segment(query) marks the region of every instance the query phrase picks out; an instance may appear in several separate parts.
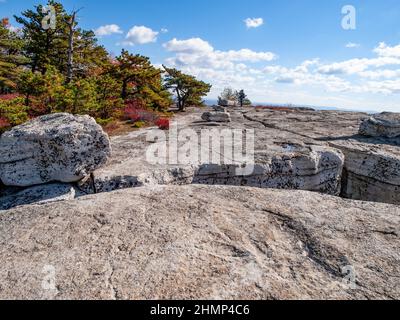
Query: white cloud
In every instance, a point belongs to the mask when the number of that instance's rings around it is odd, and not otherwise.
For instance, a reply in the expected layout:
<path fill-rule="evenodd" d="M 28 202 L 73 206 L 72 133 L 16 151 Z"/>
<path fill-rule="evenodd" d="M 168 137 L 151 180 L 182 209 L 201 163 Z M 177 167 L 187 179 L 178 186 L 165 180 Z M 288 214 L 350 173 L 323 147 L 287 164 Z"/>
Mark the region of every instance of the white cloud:
<path fill-rule="evenodd" d="M 257 28 L 263 25 L 264 23 L 264 22 L 263 18 L 248 18 L 244 20 L 245 24 L 246 24 L 247 28 Z"/>
<path fill-rule="evenodd" d="M 400 78 L 400 69 L 394 70 L 386 69 L 382 69 L 384 70 L 369 70 L 362 72 L 359 73 L 360 76 L 365 78 L 376 79 L 380 79 L 384 78 L 388 79 L 393 78 Z"/>
<path fill-rule="evenodd" d="M 235 62 L 249 62 L 272 61 L 278 56 L 271 52 L 256 52 L 249 49 L 232 50 L 226 51 L 215 50 L 210 43 L 200 38 L 193 38 L 185 40 L 178 40 L 175 38 L 163 45 L 166 50 L 175 53 L 175 57 L 169 58 L 168 61 L 172 64 L 180 66 L 190 65 L 194 65 L 198 67 L 221 68 L 233 68 Z"/>
<path fill-rule="evenodd" d="M 208 53 L 213 51 L 214 49 L 208 42 L 203 40 L 199 38 L 193 38 L 185 40 L 178 40 L 175 38 L 170 41 L 164 44 L 163 47 L 169 51 L 174 52 L 184 53 L 191 54 Z"/>
<path fill-rule="evenodd" d="M 251 62 L 266 61 L 270 61 L 275 60 L 277 56 L 274 53 L 270 52 L 256 52 L 249 49 L 242 49 L 235 51 L 236 50 L 225 51 L 227 52 L 220 51 L 216 51 L 215 53 L 218 57 L 219 58 L 224 59 L 230 61 L 247 61 Z"/>
<path fill-rule="evenodd" d="M 165 64 L 176 67 L 205 81 L 211 83 L 213 87 L 209 97 L 216 98 L 225 86 L 229 86 L 238 89 L 244 89 L 252 101 L 302 104 L 353 108 L 359 110 L 398 111 L 398 102 L 400 91 L 400 67 L 400 59 L 397 55 L 397 47 L 392 47 L 382 44 L 372 51 L 376 55 L 368 58 L 359 58 L 327 63 L 318 58 L 306 60 L 297 65 L 287 66 L 276 64 L 260 65 L 264 62 L 270 62 L 277 58 L 276 54 L 269 52 L 256 52 L 249 49 L 232 50 L 224 51 L 214 49 L 210 43 L 199 38 L 183 40 L 174 39 L 163 45 L 167 50 L 175 54 L 166 60 Z"/>
<path fill-rule="evenodd" d="M 359 48 L 361 45 L 357 43 L 354 43 L 350 42 L 346 44 L 346 48 Z"/>
<path fill-rule="evenodd" d="M 392 47 L 388 46 L 385 42 L 381 42 L 378 47 L 374 49 L 374 52 L 380 56 L 381 57 L 389 57 L 400 58 L 400 44 L 396 46 Z"/>
<path fill-rule="evenodd" d="M 100 36 L 105 36 L 115 34 L 122 34 L 123 32 L 119 26 L 115 24 L 111 24 L 109 25 L 105 25 L 100 27 L 94 31 L 96 35 L 97 36 L 102 37 Z"/>
<path fill-rule="evenodd" d="M 126 42 L 125 40 L 123 44 L 133 46 L 137 44 L 145 44 L 155 42 L 157 41 L 157 36 L 159 32 L 154 31 L 150 28 L 143 26 L 134 26 L 134 27 L 130 29 L 126 36 Z"/>
<path fill-rule="evenodd" d="M 162 33 L 167 33 L 170 31 L 168 30 L 169 29 L 163 28 L 159 31 Z"/>
<path fill-rule="evenodd" d="M 388 65 L 400 65 L 400 59 L 395 58 L 387 56 L 381 56 L 383 57 L 374 58 L 352 59 L 344 61 L 326 65 L 321 66 L 318 70 L 319 73 L 324 74 L 346 74 L 350 75 L 353 74 L 357 74 L 366 70 L 371 67 L 380 67 Z"/>

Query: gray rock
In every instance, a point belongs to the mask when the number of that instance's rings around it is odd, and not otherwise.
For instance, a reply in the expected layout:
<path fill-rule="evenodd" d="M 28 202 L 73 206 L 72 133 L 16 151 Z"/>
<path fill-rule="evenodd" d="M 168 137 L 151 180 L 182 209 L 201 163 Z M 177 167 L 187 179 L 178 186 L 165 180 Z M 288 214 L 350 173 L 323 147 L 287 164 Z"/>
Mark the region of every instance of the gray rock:
<path fill-rule="evenodd" d="M 245 299 L 400 299 L 400 210 L 398 206 L 349 200 L 308 192 L 251 188 L 191 185 L 185 186 L 144 187 L 88 196 L 73 200 L 38 206 L 21 207 L 0 213 L 0 299 Z"/>
<path fill-rule="evenodd" d="M 227 108 L 222 106 L 217 105 L 215 105 L 213 106 L 212 107 L 215 112 L 227 112 Z"/>
<path fill-rule="evenodd" d="M 5 185 L 14 186 L 31 186 L 55 181 L 68 183 L 78 181 L 88 175 L 106 162 L 111 152 L 108 136 L 96 122 L 90 116 L 74 116 L 70 114 L 60 113 L 40 117 L 20 126 L 15 127 L 1 136 L 0 141 L 0 179 Z"/>
<path fill-rule="evenodd" d="M 52 202 L 71 200 L 75 198 L 75 189 L 72 185 L 68 184 L 52 183 L 53 184 L 48 184 L 31 187 L 23 190 L 11 195 L 0 197 L 0 210 L 7 210 L 14 207 L 24 205 L 33 204 L 39 205 Z"/>
<path fill-rule="evenodd" d="M 368 119 L 364 120 L 360 126 L 359 133 L 366 136 L 377 137 L 384 137 L 391 138 L 400 136 L 400 113 L 395 113 L 383 112 L 385 113 L 378 114 L 373 116 Z"/>
<path fill-rule="evenodd" d="M 236 173 L 238 166 L 232 165 L 202 165 L 196 173 L 192 183 L 208 184 L 211 185 L 226 185 L 247 186 L 263 188 L 290 189 L 314 191 L 334 195 L 339 195 L 341 191 L 341 179 L 344 162 L 344 156 L 341 151 L 330 147 L 315 146 L 295 147 L 289 151 L 281 150 L 270 151 L 269 153 L 259 154 L 255 160 L 253 174 L 243 176 Z"/>
<path fill-rule="evenodd" d="M 218 102 L 220 106 L 227 107 L 236 107 L 238 106 L 238 102 L 233 100 L 231 100 L 219 99 L 219 102 Z"/>
<path fill-rule="evenodd" d="M 388 138 L 384 136 L 376 137 L 368 137 L 359 135 L 359 129 L 362 122 L 370 117 L 364 113 L 333 111 L 283 111 L 251 110 L 244 114 L 245 118 L 257 125 L 258 141 L 266 140 L 263 136 L 267 134 L 274 136 L 278 135 L 284 139 L 297 139 L 307 144 L 321 143 L 342 151 L 345 156 L 344 173 L 342 177 L 342 196 L 352 199 L 400 204 L 400 136 L 395 138 Z M 385 113 L 388 117 L 393 119 L 397 115 Z M 266 144 L 271 145 L 268 140 Z"/>
<path fill-rule="evenodd" d="M 226 112 L 206 112 L 201 116 L 202 120 L 209 122 L 231 122 L 230 114 Z"/>
<path fill-rule="evenodd" d="M 400 204 L 400 147 L 380 143 L 374 138 L 365 138 L 356 140 L 354 139 L 334 142 L 330 143 L 345 154 L 345 174 L 344 174 L 342 195 L 350 199 L 381 202 L 396 204 Z"/>

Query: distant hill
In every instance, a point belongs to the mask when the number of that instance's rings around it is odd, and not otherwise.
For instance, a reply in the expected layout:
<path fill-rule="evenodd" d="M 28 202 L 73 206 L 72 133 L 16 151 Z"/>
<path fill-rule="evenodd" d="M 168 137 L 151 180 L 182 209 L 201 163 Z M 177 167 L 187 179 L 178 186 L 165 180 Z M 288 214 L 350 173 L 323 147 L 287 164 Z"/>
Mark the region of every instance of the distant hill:
<path fill-rule="evenodd" d="M 306 105 L 281 103 L 261 102 L 254 102 L 253 105 L 256 106 L 270 106 L 283 107 L 304 108 L 311 108 L 315 110 L 328 111 L 338 111 L 359 112 L 363 112 L 371 114 L 378 113 L 380 112 L 373 110 L 357 110 L 349 108 L 334 107 L 320 106 Z M 217 99 L 206 99 L 205 101 L 206 105 L 210 106 L 215 105 L 219 102 L 218 101 Z"/>

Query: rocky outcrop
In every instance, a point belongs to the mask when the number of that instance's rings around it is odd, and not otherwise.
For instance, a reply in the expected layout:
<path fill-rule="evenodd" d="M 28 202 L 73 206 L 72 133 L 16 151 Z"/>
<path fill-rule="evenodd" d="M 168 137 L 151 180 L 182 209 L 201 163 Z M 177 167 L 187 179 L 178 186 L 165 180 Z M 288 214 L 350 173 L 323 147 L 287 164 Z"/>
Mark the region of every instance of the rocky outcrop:
<path fill-rule="evenodd" d="M 371 138 L 358 138 L 354 139 L 332 142 L 332 145 L 339 149 L 341 149 L 345 156 L 344 176 L 342 190 L 342 196 L 350 199 L 400 204 L 400 142 L 397 147 L 396 144 L 391 145 L 382 143 L 384 141 Z M 394 139 L 391 143 L 395 143 Z"/>
<path fill-rule="evenodd" d="M 57 113 L 40 117 L 20 126 L 15 127 L 1 136 L 0 141 L 0 179 L 5 185 L 26 187 L 55 181 L 68 183 L 78 181 L 91 173 L 102 165 L 106 163 L 111 151 L 108 137 L 94 119 L 88 116 L 75 116 L 63 113 Z"/>
<path fill-rule="evenodd" d="M 245 112 L 244 116 L 249 120 L 265 127 L 266 131 L 273 135 L 277 132 L 285 139 L 297 139 L 305 143 L 319 143 L 330 146 L 343 152 L 345 160 L 342 178 L 342 196 L 352 199 L 400 204 L 400 186 L 399 181 L 400 169 L 400 137 L 389 138 L 383 134 L 383 128 L 379 132 L 384 136 L 368 137 L 359 134 L 359 130 L 364 133 L 366 125 L 370 123 L 370 116 L 364 113 L 331 111 L 307 111 L 295 110 L 291 111 L 259 110 L 251 110 Z M 385 113 L 374 117 L 387 120 L 392 118 L 392 126 L 386 127 L 393 129 L 396 115 Z"/>
<path fill-rule="evenodd" d="M 358 136 L 358 127 L 367 114 L 302 110 L 277 111 L 233 108 L 228 111 L 232 122 L 208 123 L 200 120 L 202 113 L 198 109 L 176 116 L 180 129 L 190 129 L 199 134 L 210 125 L 216 125 L 213 137 L 222 129 L 254 130 L 254 169 L 248 176 L 238 173 L 238 165 L 201 163 L 180 165 L 150 163 L 146 155 L 149 148 L 168 142 L 168 137 L 147 139 L 154 129 L 148 128 L 111 138 L 113 154 L 105 165 L 93 173 L 94 180 L 87 178 L 73 184 L 46 184 L 26 189 L 0 187 L 0 299 L 342 299 L 400 299 L 400 207 L 396 205 L 349 200 L 319 193 L 338 195 L 342 184 L 342 195 L 349 198 L 380 202 L 399 203 L 399 138 Z M 70 132 L 83 148 L 90 141 L 92 153 L 100 146 L 109 154 L 94 126 L 89 123 L 89 129 L 97 138 L 66 128 L 77 119 L 61 123 L 46 133 L 37 128 L 37 136 L 56 136 L 51 133 Z M 62 140 L 32 139 L 35 149 L 24 143 L 26 160 L 8 151 L 14 162 L 33 161 L 34 151 L 45 150 L 61 141 L 60 146 L 47 156 L 64 158 L 63 145 L 72 150 L 65 133 Z M 81 158 L 93 159 L 96 155 L 86 154 L 78 147 Z M 64 160 L 55 160 L 54 164 L 61 170 Z M 187 144 L 186 139 L 178 140 L 178 147 Z M 19 135 L 14 132 L 9 143 Z M 304 189 L 317 192 L 299 191 L 294 189 Z M 31 168 L 41 168 L 41 162 Z"/>
<path fill-rule="evenodd" d="M 202 120 L 209 122 L 231 122 L 231 119 L 229 113 L 225 112 L 206 112 L 201 116 Z"/>
<path fill-rule="evenodd" d="M 223 165 L 203 164 L 197 171 L 194 178 L 193 183 L 216 185 L 225 185 L 248 186 L 263 188 L 290 189 L 305 190 L 320 192 L 335 195 L 340 195 L 342 169 L 344 162 L 344 157 L 341 151 L 332 148 L 319 146 L 313 146 L 303 147 L 286 145 L 280 150 L 263 154 L 258 154 L 254 164 L 254 168 L 249 175 L 241 175 L 236 173 L 238 165 Z"/>
<path fill-rule="evenodd" d="M 232 187 L 191 185 L 187 186 L 160 186 L 131 189 L 88 196 L 71 201 L 17 208 L 0 213 L 0 299 L 400 299 L 400 211 L 398 206 L 354 201 L 309 192 Z"/>
<path fill-rule="evenodd" d="M 390 113 L 387 112 L 375 115 L 363 121 L 360 127 L 360 134 L 367 136 L 374 137 L 381 137 L 392 138 L 400 136 L 400 113 Z"/>

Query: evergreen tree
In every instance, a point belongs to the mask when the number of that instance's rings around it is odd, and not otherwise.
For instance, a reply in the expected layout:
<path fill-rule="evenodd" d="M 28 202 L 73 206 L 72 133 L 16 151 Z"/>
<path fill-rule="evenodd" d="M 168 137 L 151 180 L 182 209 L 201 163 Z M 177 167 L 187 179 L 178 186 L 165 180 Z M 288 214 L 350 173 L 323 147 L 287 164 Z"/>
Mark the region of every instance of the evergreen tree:
<path fill-rule="evenodd" d="M 243 89 L 239 91 L 237 95 L 238 100 L 240 107 L 243 107 L 244 103 L 247 98 L 247 96 L 244 91 Z"/>
<path fill-rule="evenodd" d="M 123 49 L 121 54 L 111 66 L 108 73 L 116 80 L 121 82 L 121 98 L 125 100 L 130 99 L 141 99 L 149 107 L 155 109 L 166 109 L 171 103 L 170 96 L 163 86 L 161 77 L 162 71 L 154 67 L 151 63 L 149 58 L 139 55 L 133 55 Z"/>
<path fill-rule="evenodd" d="M 187 106 L 200 106 L 204 104 L 202 97 L 206 96 L 211 90 L 211 85 L 197 79 L 191 75 L 187 75 L 176 69 L 170 68 L 163 66 L 167 74 L 165 78 L 165 87 L 170 90 L 174 91 L 176 95 L 177 104 L 179 111 L 184 111 Z"/>
<path fill-rule="evenodd" d="M 27 59 L 22 56 L 21 53 L 23 42 L 18 33 L 10 30 L 10 26 L 8 18 L 3 18 L 0 23 L 0 93 L 5 93 L 10 92 L 15 89 L 16 85 L 16 81 L 18 76 L 18 66 L 22 65 L 27 62 Z"/>

